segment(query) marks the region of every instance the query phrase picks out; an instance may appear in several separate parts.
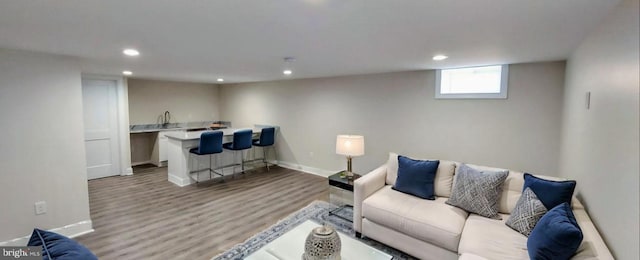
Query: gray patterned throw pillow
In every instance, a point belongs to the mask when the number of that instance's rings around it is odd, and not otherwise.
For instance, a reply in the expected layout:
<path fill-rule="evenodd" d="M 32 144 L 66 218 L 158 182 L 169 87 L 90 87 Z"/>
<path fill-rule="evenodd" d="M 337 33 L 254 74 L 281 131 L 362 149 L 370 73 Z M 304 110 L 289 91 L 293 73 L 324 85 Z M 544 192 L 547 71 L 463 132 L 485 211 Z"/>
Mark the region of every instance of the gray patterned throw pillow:
<path fill-rule="evenodd" d="M 517 202 L 515 207 L 511 215 L 505 224 L 515 230 L 528 237 L 532 230 L 543 215 L 547 213 L 547 210 L 543 204 L 536 195 L 530 188 L 526 188 Z"/>
<path fill-rule="evenodd" d="M 493 172 L 489 171 L 482 171 L 474 169 L 464 164 L 461 164 L 456 175 L 454 184 L 450 198 L 446 202 L 447 204 L 461 208 L 467 211 L 475 213 L 488 218 L 501 219 L 500 215 L 498 214 L 499 204 L 498 204 L 502 190 L 503 184 L 508 175 L 508 171 Z"/>

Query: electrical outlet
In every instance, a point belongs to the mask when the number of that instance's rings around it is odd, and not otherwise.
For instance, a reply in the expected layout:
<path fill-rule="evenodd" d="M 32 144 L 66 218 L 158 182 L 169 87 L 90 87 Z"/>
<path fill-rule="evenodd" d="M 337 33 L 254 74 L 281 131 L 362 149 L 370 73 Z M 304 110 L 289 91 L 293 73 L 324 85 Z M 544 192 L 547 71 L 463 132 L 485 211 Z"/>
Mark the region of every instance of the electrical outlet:
<path fill-rule="evenodd" d="M 41 215 L 46 213 L 47 211 L 47 206 L 45 201 L 40 201 L 35 203 L 35 214 L 37 215 Z"/>

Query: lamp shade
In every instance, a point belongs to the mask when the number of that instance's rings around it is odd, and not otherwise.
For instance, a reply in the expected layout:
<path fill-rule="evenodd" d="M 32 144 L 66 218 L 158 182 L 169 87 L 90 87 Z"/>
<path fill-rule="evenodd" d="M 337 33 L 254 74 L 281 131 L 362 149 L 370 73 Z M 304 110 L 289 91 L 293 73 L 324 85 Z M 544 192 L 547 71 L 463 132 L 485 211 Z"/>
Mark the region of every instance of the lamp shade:
<path fill-rule="evenodd" d="M 352 156 L 359 156 L 364 155 L 364 137 L 360 135 L 338 135 L 336 143 L 336 153 L 341 155 Z"/>

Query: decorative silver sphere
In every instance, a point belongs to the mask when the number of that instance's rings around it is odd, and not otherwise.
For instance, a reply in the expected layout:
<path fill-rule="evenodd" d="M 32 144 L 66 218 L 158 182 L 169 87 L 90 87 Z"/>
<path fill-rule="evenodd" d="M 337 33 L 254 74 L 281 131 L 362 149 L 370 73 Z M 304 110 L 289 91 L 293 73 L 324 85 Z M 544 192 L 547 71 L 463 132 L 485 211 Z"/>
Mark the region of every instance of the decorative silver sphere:
<path fill-rule="evenodd" d="M 328 226 L 315 227 L 306 238 L 305 247 L 305 252 L 302 257 L 303 260 L 340 260 L 341 242 L 339 235 L 332 227 Z"/>

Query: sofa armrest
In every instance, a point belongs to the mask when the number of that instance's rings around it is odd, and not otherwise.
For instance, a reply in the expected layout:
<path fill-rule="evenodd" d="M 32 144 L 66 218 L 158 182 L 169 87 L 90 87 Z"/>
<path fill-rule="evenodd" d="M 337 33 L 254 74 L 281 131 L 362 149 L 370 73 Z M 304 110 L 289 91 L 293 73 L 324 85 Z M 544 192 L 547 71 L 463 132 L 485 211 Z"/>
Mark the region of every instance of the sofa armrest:
<path fill-rule="evenodd" d="M 368 197 L 376 191 L 380 189 L 385 186 L 387 166 L 385 164 L 372 171 L 365 175 L 357 179 L 354 183 L 354 199 L 353 218 L 354 230 L 361 233 L 362 219 L 362 202 Z"/>

